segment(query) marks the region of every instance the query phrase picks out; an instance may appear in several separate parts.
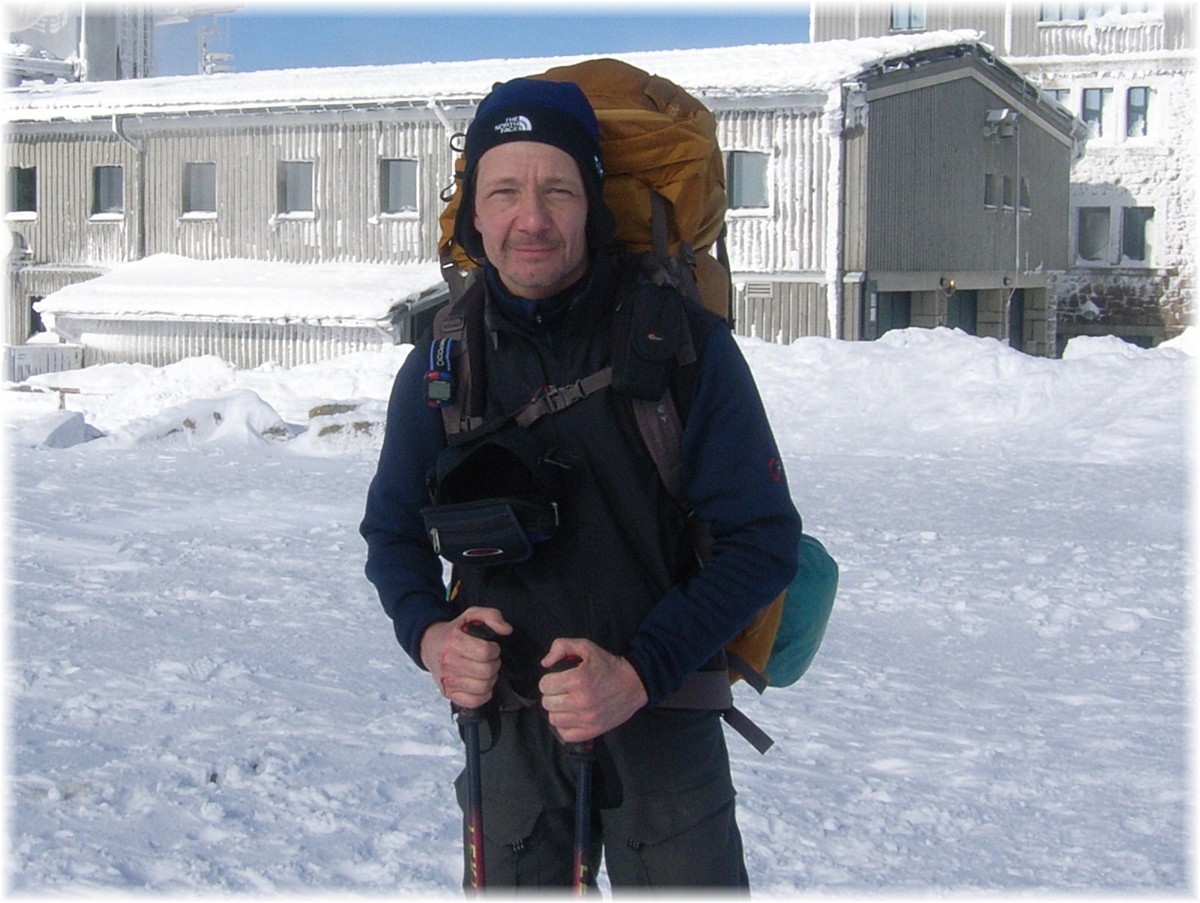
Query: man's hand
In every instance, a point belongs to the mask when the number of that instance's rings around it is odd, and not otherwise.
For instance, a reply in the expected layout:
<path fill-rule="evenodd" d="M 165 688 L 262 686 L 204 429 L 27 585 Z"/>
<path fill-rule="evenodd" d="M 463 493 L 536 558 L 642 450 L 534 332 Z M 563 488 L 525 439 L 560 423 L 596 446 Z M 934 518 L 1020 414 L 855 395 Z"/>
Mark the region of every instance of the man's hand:
<path fill-rule="evenodd" d="M 500 651 L 498 643 L 471 636 L 466 631 L 467 623 L 474 621 L 481 622 L 501 637 L 511 634 L 512 628 L 497 609 L 479 607 L 470 607 L 452 621 L 433 623 L 423 634 L 421 642 L 421 658 L 443 696 L 462 708 L 478 708 L 490 699 L 500 671 Z"/>
<path fill-rule="evenodd" d="M 540 664 L 547 669 L 568 656 L 578 658 L 579 664 L 571 669 L 546 674 L 539 683 L 543 708 L 547 711 L 550 722 L 564 742 L 577 743 L 591 740 L 625 722 L 648 701 L 647 693 L 632 665 L 624 658 L 612 654 L 588 640 L 560 638 L 553 642 L 548 653 Z"/>

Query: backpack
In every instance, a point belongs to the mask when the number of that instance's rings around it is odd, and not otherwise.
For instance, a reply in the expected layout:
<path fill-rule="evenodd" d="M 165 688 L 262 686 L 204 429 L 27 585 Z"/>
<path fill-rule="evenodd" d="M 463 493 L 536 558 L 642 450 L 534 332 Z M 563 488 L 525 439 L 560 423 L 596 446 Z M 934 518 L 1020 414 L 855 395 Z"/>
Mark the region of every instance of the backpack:
<path fill-rule="evenodd" d="M 531 78 L 575 82 L 589 99 L 597 117 L 605 172 L 603 198 L 617 224 L 615 242 L 624 252 L 643 255 L 649 274 L 658 282 L 674 284 L 695 300 L 730 322 L 732 286 L 724 246 L 726 204 L 724 162 L 716 136 L 716 120 L 710 110 L 676 84 L 616 59 L 598 59 L 550 69 Z M 476 265 L 453 240 L 454 224 L 461 192 L 452 193 L 439 219 L 440 237 L 438 246 L 443 274 L 455 298 L 465 289 L 465 278 Z M 466 161 L 460 153 L 455 162 L 455 181 L 461 181 Z"/>
<path fill-rule="evenodd" d="M 715 118 L 706 107 L 675 84 L 619 61 L 605 58 L 553 69 L 536 77 L 576 82 L 590 99 L 599 121 L 605 176 L 603 197 L 616 219 L 619 250 L 638 256 L 646 282 L 617 318 L 613 365 L 535 400 L 513 417 L 521 427 L 607 386 L 630 398 L 638 428 L 669 494 L 687 509 L 680 478 L 683 420 L 673 397 L 671 381 L 675 368 L 696 362 L 694 345 L 677 291 L 731 322 L 731 280 L 724 249 L 725 192 L 723 159 L 716 137 Z M 726 647 L 727 672 L 700 672 L 663 706 L 720 709 L 728 722 L 763 753 L 774 743 L 769 737 L 733 706 L 730 685 L 742 678 L 760 694 L 769 686 L 791 686 L 807 669 L 821 643 L 837 589 L 838 565 L 817 539 L 802 533 L 799 570 L 791 585 L 762 610 Z M 438 248 L 453 300 L 436 315 L 428 384 L 446 386 L 443 396 L 429 402 L 441 408 L 448 441 L 452 445 L 484 429 L 482 380 L 471 376 L 482 371 L 482 295 L 465 295 L 466 275 L 475 265 L 452 240 L 459 193 L 454 192 L 439 220 L 443 234 Z M 648 334 L 673 337 L 664 355 L 636 340 Z M 463 158 L 456 160 L 456 178 L 462 178 Z"/>

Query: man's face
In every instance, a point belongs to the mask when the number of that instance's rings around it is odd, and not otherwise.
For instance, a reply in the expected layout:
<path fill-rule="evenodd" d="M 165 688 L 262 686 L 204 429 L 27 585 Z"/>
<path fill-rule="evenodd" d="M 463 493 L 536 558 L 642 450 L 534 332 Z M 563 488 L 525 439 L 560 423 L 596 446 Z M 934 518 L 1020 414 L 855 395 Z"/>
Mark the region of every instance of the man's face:
<path fill-rule="evenodd" d="M 505 287 L 516 295 L 533 300 L 545 299 L 573 285 L 587 270 L 586 224 L 588 207 L 585 187 L 578 166 L 570 155 L 554 146 L 535 142 L 518 141 L 498 145 L 484 153 L 477 164 L 474 223 L 481 236 L 487 261 L 495 266 Z"/>

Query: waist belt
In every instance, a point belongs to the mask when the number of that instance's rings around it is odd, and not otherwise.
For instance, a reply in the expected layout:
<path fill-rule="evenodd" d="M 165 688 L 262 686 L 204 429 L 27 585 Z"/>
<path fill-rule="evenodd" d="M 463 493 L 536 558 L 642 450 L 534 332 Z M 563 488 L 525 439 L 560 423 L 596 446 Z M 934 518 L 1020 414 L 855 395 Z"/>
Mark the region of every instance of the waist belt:
<path fill-rule="evenodd" d="M 771 737 L 734 705 L 732 692 L 727 671 L 722 670 L 695 671 L 687 677 L 680 688 L 665 698 L 658 706 L 665 708 L 718 710 L 728 724 L 761 753 L 766 753 L 774 743 Z"/>
<path fill-rule="evenodd" d="M 686 678 L 682 686 L 659 703 L 660 708 L 719 711 L 724 720 L 759 752 L 764 754 L 775 744 L 772 738 L 733 704 L 732 692 L 727 672 L 723 670 L 694 672 Z M 536 701 L 524 697 L 512 690 L 507 681 L 501 678 L 498 682 L 494 692 L 494 700 L 501 711 L 512 711 L 536 705 Z"/>

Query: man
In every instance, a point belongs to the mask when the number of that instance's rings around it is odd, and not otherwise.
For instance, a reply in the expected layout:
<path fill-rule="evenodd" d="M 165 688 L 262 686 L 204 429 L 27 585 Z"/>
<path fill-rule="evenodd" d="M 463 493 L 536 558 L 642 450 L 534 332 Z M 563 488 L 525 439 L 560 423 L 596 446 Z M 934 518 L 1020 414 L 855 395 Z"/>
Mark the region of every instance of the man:
<path fill-rule="evenodd" d="M 589 874 L 596 875 L 602 853 L 613 886 L 748 888 L 721 718 L 716 711 L 676 707 L 670 697 L 697 671 L 722 669 L 721 648 L 794 576 L 800 528 L 772 435 L 746 363 L 723 322 L 689 302 L 685 309 L 697 356 L 682 445 L 685 496 L 713 536 L 708 564 L 698 569 L 689 517 L 666 491 L 630 413 L 630 400 L 610 387 L 520 428 L 564 475 L 557 500 L 560 524 L 523 562 L 459 567 L 449 598 L 420 511 L 430 503 L 425 480 L 448 445 L 440 414 L 426 404 L 429 343 L 418 345 L 397 376 L 389 406 L 387 431 L 361 529 L 368 545 L 367 576 L 376 586 L 400 643 L 451 703 L 469 709 L 489 704 L 495 712 L 482 760 L 487 886 L 562 886 L 571 884 L 575 778 L 563 744 L 594 740 L 597 758 Z M 498 424 L 552 387 L 568 386 L 613 362 L 614 310 L 636 292 L 636 272 L 610 249 L 614 223 L 601 197 L 603 175 L 596 118 L 583 92 L 573 84 L 520 78 L 498 86 L 481 104 L 465 139 L 466 166 L 454 238 L 483 268 L 471 291 L 482 294 L 487 418 Z M 463 628 L 474 620 L 493 630 L 496 641 L 477 638 Z"/>

